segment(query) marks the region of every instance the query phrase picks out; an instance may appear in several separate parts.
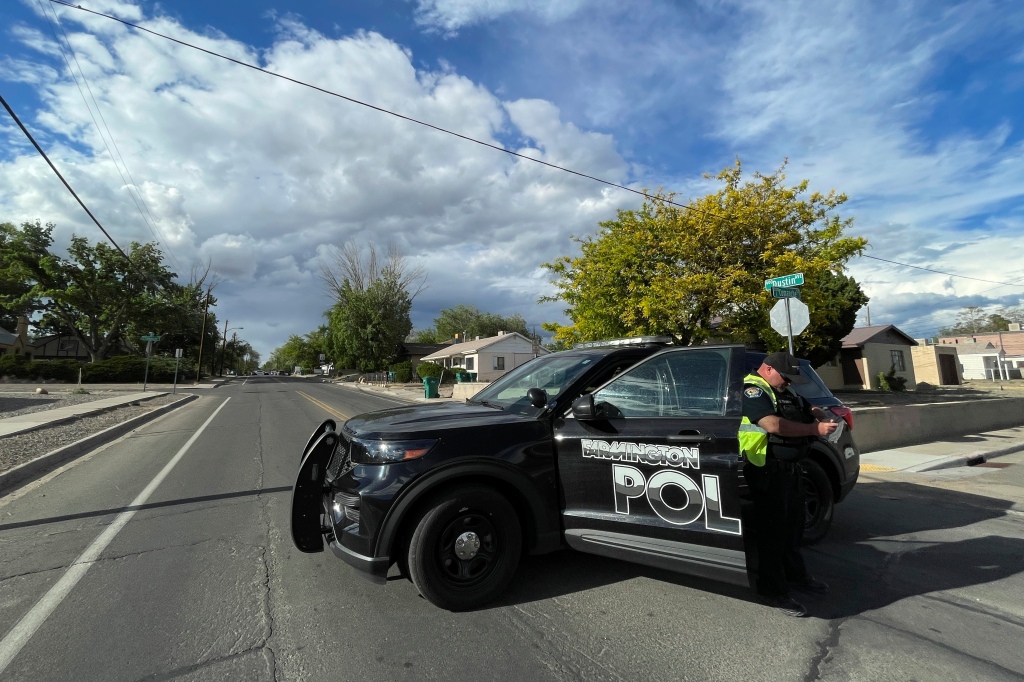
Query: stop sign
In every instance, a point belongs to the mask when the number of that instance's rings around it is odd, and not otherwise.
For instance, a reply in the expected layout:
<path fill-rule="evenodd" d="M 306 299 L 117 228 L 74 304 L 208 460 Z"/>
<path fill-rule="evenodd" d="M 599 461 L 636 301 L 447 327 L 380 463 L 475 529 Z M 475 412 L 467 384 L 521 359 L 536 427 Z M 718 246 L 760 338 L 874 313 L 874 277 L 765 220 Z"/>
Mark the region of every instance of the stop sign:
<path fill-rule="evenodd" d="M 779 300 L 771 310 L 770 319 L 772 328 L 782 336 L 787 336 L 789 332 L 787 325 L 787 300 L 789 304 L 789 314 L 792 334 L 797 335 L 804 331 L 809 324 L 809 310 L 806 304 L 795 298 Z"/>

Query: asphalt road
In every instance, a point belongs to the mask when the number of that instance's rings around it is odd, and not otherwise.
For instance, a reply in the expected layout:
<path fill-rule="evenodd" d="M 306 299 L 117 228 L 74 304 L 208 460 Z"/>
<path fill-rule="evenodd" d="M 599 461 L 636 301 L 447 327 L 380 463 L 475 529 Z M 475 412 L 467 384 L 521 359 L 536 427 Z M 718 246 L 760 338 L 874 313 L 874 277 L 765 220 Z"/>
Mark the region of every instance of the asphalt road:
<path fill-rule="evenodd" d="M 395 576 L 385 587 L 371 584 L 330 553 L 306 555 L 293 548 L 288 529 L 290 486 L 305 439 L 318 422 L 396 403 L 347 387 L 288 377 L 260 377 L 234 382 L 0 500 L 0 680 L 379 680 L 412 679 L 647 680 L 651 679 L 746 680 L 1024 679 L 1024 513 L 1024 467 L 949 470 L 936 475 L 877 476 L 862 482 L 840 507 L 830 538 L 806 553 L 812 570 L 834 586 L 830 596 L 810 602 L 814 618 L 789 619 L 757 603 L 742 589 L 568 551 L 524 560 L 510 590 L 500 602 L 477 612 L 455 614 L 439 610 L 420 598 L 411 583 Z M 1017 454 L 999 461 L 1022 462 Z"/>

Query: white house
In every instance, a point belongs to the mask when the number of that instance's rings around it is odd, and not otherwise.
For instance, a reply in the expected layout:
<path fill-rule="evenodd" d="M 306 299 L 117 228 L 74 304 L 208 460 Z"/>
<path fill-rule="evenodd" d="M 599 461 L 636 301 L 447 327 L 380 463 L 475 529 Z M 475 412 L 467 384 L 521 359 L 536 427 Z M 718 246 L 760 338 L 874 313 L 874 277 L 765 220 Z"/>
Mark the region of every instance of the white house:
<path fill-rule="evenodd" d="M 1024 357 L 1019 357 L 1008 356 L 1005 350 L 997 347 L 990 341 L 984 341 L 973 343 L 957 343 L 956 347 L 958 358 L 963 367 L 963 379 L 988 379 L 992 380 L 1021 378 L 1021 369 L 1024 365 Z"/>
<path fill-rule="evenodd" d="M 467 342 L 449 345 L 429 355 L 423 357 L 423 361 L 434 362 L 445 367 L 460 367 L 469 372 L 476 372 L 478 381 L 492 381 L 512 369 L 536 357 L 550 352 L 532 340 L 516 332 L 499 332 L 497 336 L 476 339 Z"/>

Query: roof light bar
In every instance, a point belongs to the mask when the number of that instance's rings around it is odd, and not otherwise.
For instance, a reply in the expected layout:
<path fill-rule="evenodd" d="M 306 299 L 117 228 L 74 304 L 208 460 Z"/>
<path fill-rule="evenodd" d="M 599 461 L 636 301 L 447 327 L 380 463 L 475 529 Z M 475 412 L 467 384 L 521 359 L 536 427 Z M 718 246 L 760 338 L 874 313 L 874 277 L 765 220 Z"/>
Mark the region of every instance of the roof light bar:
<path fill-rule="evenodd" d="M 640 336 L 614 339 L 610 339 L 579 343 L 573 345 L 573 349 L 591 348 L 615 346 L 622 346 L 639 345 L 651 343 L 656 343 L 669 344 L 673 342 L 672 336 Z"/>

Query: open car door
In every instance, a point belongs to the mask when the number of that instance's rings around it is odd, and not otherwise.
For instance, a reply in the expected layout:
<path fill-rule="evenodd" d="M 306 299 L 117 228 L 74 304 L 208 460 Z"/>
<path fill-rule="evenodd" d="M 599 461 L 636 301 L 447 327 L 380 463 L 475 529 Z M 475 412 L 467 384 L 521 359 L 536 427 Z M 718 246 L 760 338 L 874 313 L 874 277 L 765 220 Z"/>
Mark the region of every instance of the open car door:
<path fill-rule="evenodd" d="M 562 519 L 567 543 L 575 549 L 747 586 L 748 580 L 740 510 L 740 460 L 738 438 L 742 406 L 741 390 L 745 367 L 743 346 L 669 348 L 642 361 L 591 394 L 578 398 L 564 420 L 556 420 L 555 437 L 558 473 L 563 493 Z"/>

